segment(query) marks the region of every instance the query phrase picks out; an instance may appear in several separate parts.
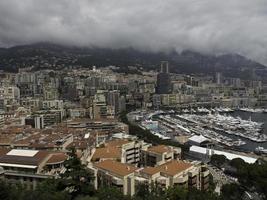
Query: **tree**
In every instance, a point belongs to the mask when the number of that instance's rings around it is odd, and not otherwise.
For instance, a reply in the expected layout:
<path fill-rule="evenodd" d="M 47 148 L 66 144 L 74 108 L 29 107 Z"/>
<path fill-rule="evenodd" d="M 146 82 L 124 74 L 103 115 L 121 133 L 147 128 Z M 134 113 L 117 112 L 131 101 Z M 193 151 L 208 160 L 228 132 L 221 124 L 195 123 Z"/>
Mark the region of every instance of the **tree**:
<path fill-rule="evenodd" d="M 85 196 L 79 195 L 81 196 L 78 196 L 74 199 L 77 200 L 98 200 L 98 198 L 97 197 Z"/>
<path fill-rule="evenodd" d="M 188 191 L 183 188 L 179 187 L 172 187 L 168 189 L 167 192 L 167 197 L 171 200 L 186 200 L 188 195 Z"/>
<path fill-rule="evenodd" d="M 212 164 L 220 168 L 224 165 L 227 161 L 226 157 L 223 155 L 217 155 L 215 154 L 211 156 L 211 161 L 210 159 L 211 164 Z"/>
<path fill-rule="evenodd" d="M 224 200 L 234 200 L 241 199 L 242 196 L 244 192 L 242 188 L 241 189 L 240 185 L 232 183 L 233 184 L 229 184 L 223 185 L 221 192 L 221 198 Z"/>
<path fill-rule="evenodd" d="M 243 166 L 247 165 L 246 164 L 244 160 L 240 158 L 236 158 L 234 159 L 229 162 L 230 166 L 231 166 L 237 169 L 242 167 Z"/>
<path fill-rule="evenodd" d="M 162 200 L 166 199 L 166 193 L 162 188 L 162 187 L 155 183 L 147 184 L 149 183 L 144 183 L 137 186 L 136 193 L 134 197 L 135 200 L 155 200 L 155 199 L 159 200 L 163 199 Z"/>
<path fill-rule="evenodd" d="M 39 184 L 38 185 L 35 191 L 29 191 L 30 193 L 29 195 L 25 195 L 25 199 L 29 199 L 36 200 L 37 198 L 40 200 L 45 200 L 49 199 L 54 200 L 66 200 L 71 199 L 71 196 L 68 194 L 69 193 L 60 187 L 60 181 L 62 180 L 52 178 L 44 181 Z"/>
<path fill-rule="evenodd" d="M 10 195 L 12 190 L 10 186 L 9 188 L 8 186 L 4 181 L 0 181 L 0 199 L 3 200 L 7 200 L 11 199 Z"/>
<path fill-rule="evenodd" d="M 59 181 L 58 185 L 59 189 L 64 189 L 68 191 L 74 198 L 78 195 L 88 195 L 92 196 L 94 193 L 93 182 L 94 178 L 92 174 L 86 166 L 82 164 L 80 160 L 77 156 L 74 149 L 73 148 L 69 154 L 69 159 L 64 162 L 64 165 L 66 169 L 65 173 L 61 175 L 61 179 L 59 179 Z"/>
<path fill-rule="evenodd" d="M 150 195 L 149 186 L 147 183 L 145 183 L 137 185 L 136 192 L 134 198 L 135 199 L 145 200 L 148 199 L 149 195 Z"/>
<path fill-rule="evenodd" d="M 114 187 L 103 187 L 99 189 L 96 195 L 96 197 L 100 200 L 126 200 L 130 199 L 130 197 L 124 196 L 123 193 L 116 188 Z"/>

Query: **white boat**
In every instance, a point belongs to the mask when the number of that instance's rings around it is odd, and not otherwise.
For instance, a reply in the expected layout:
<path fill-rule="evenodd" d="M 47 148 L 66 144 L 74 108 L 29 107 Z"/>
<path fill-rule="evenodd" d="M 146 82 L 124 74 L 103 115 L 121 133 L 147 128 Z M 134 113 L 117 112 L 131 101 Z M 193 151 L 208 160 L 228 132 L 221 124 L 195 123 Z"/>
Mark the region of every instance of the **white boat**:
<path fill-rule="evenodd" d="M 179 129 L 188 133 L 190 133 L 192 132 L 188 129 L 178 124 L 175 126 Z"/>
<path fill-rule="evenodd" d="M 267 149 L 264 148 L 260 146 L 256 148 L 255 149 L 255 153 L 262 154 L 267 154 Z"/>
<path fill-rule="evenodd" d="M 207 126 L 214 129 L 223 129 L 224 132 L 228 134 L 235 135 L 245 138 L 249 139 L 256 142 L 263 142 L 267 141 L 267 136 L 261 133 L 263 123 L 259 122 L 255 122 L 250 120 L 244 120 L 239 117 L 235 117 L 224 115 L 223 115 L 216 113 L 218 114 L 210 114 L 203 116 L 204 115 L 186 114 L 179 116 L 179 117 L 183 118 L 193 123 L 198 124 L 202 126 Z"/>

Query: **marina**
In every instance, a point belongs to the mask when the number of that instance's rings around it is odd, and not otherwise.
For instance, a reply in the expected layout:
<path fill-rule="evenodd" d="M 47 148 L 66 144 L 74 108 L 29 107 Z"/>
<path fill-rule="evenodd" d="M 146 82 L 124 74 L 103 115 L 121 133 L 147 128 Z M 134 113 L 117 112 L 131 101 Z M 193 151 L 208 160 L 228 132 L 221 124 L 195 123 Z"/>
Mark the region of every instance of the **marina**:
<path fill-rule="evenodd" d="M 263 154 L 266 154 L 267 156 L 267 149 L 266 149 L 263 147 L 260 146 L 254 149 L 256 150 L 254 152 L 257 154 L 261 154 L 259 155 Z"/>
<path fill-rule="evenodd" d="M 175 140 L 176 136 L 182 136 L 191 137 L 195 135 L 200 135 L 210 140 L 213 144 L 219 148 L 226 148 L 246 152 L 254 152 L 258 147 L 262 147 L 263 149 L 267 149 L 267 113 L 263 112 L 252 112 L 240 110 L 234 110 L 226 108 L 219 108 L 221 112 L 216 109 L 197 108 L 199 109 L 194 109 L 194 114 L 192 109 L 183 110 L 183 112 L 158 111 L 150 113 L 143 112 L 141 116 L 141 125 L 144 129 L 148 129 L 155 135 L 163 139 L 171 139 Z"/>
<path fill-rule="evenodd" d="M 235 108 L 235 109 L 224 107 L 218 107 L 207 109 L 208 108 L 198 107 L 196 108 L 191 108 L 183 109 L 179 112 L 184 113 L 216 113 L 231 113 L 237 111 L 239 111 L 251 113 L 267 113 L 267 109 L 265 108 Z"/>
<path fill-rule="evenodd" d="M 251 121 L 252 120 L 244 120 L 239 117 L 233 117 L 229 115 L 213 114 L 204 115 L 188 114 L 184 114 L 182 115 L 177 115 L 178 118 L 184 119 L 197 124 L 202 127 L 207 127 L 213 129 L 217 131 L 225 131 L 223 132 L 230 135 L 234 135 L 251 140 L 255 142 L 266 142 L 267 140 L 267 136 L 260 131 L 262 131 L 262 127 L 264 123 Z"/>
<path fill-rule="evenodd" d="M 250 108 L 240 108 L 239 111 L 247 112 L 254 113 L 267 113 L 267 109 L 261 108 L 254 108 L 256 109 Z"/>

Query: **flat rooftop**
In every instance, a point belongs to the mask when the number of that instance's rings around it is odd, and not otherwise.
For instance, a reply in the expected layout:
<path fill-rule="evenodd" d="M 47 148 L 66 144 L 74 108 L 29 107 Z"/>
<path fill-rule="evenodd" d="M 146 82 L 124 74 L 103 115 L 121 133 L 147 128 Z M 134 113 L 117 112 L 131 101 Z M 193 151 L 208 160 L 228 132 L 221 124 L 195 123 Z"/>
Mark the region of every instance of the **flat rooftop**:
<path fill-rule="evenodd" d="M 241 155 L 227 152 L 224 151 L 214 150 L 209 149 L 197 146 L 191 146 L 190 148 L 190 152 L 193 152 L 207 155 L 211 156 L 213 154 L 219 155 L 223 155 L 229 160 L 231 160 L 237 158 L 243 159 L 245 162 L 250 163 L 251 163 L 251 164 L 256 162 L 257 160 L 257 159 L 252 157 L 246 156 Z"/>
<path fill-rule="evenodd" d="M 173 176 L 182 172 L 185 170 L 186 170 L 193 166 L 191 163 L 184 162 L 182 161 L 173 160 L 171 161 L 166 163 L 159 166 L 153 167 L 148 167 L 144 168 L 141 172 L 149 175 L 152 175 L 160 172 L 168 175 Z"/>
<path fill-rule="evenodd" d="M 97 163 L 94 164 L 94 165 L 96 168 L 104 170 L 110 172 L 110 173 L 118 175 L 123 177 L 135 172 L 138 168 L 133 166 L 129 164 L 126 164 L 111 160 L 104 160 L 104 161 Z"/>
<path fill-rule="evenodd" d="M 23 168 L 34 168 L 38 167 L 41 162 L 49 155 L 49 152 L 45 151 L 28 150 L 24 150 L 14 149 L 7 152 L 7 153 L 1 156 L 0 157 L 0 166 L 20 167 Z"/>

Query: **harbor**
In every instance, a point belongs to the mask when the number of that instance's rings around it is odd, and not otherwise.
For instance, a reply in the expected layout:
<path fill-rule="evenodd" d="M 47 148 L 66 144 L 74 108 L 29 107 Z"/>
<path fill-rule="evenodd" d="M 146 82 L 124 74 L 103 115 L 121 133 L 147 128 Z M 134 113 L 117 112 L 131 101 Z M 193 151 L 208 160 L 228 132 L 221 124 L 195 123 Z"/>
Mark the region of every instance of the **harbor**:
<path fill-rule="evenodd" d="M 199 135 L 203 136 L 212 142 L 215 148 L 222 148 L 235 150 L 245 152 L 254 152 L 257 148 L 263 150 L 267 149 L 267 114 L 264 109 L 258 109 L 257 112 L 251 112 L 251 110 L 240 110 L 242 109 L 235 110 L 228 108 L 216 108 L 212 109 L 200 108 L 195 109 L 185 109 L 179 112 L 169 111 L 158 111 L 150 113 L 145 112 L 141 114 L 141 121 L 140 126 L 145 129 L 149 129 L 153 134 L 163 139 L 169 139 L 176 140 L 176 138 L 180 136 L 191 137 L 195 135 Z"/>
<path fill-rule="evenodd" d="M 255 142 L 266 142 L 267 140 L 267 136 L 260 131 L 262 131 L 262 127 L 264 123 L 260 122 L 256 122 L 249 120 L 244 120 L 239 117 L 235 117 L 228 115 L 223 115 L 216 113 L 218 114 L 210 114 L 204 115 L 190 114 L 176 115 L 177 117 L 188 121 L 196 124 L 202 127 L 206 127 L 210 129 L 212 129 L 216 131 L 221 131 L 229 135 L 233 135 L 240 136 L 240 138 L 245 138 Z"/>
<path fill-rule="evenodd" d="M 257 122 L 264 123 L 262 127 L 262 133 L 266 135 L 267 135 L 267 113 L 253 113 L 240 111 L 236 111 L 230 114 L 230 115 L 234 117 L 239 117 L 245 120 L 249 120 L 250 119 L 255 122 Z M 245 139 L 244 140 L 246 143 L 246 145 L 240 147 L 237 149 L 244 151 L 255 151 L 255 149 L 259 147 L 264 147 L 262 148 L 267 149 L 267 142 L 260 143 L 251 141 L 252 140 Z"/>

